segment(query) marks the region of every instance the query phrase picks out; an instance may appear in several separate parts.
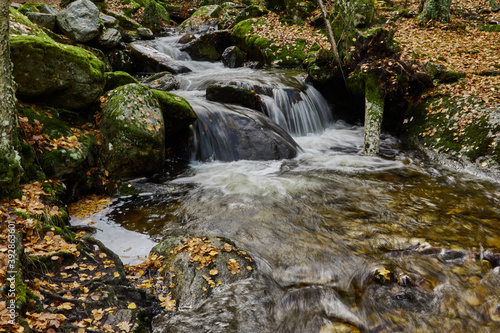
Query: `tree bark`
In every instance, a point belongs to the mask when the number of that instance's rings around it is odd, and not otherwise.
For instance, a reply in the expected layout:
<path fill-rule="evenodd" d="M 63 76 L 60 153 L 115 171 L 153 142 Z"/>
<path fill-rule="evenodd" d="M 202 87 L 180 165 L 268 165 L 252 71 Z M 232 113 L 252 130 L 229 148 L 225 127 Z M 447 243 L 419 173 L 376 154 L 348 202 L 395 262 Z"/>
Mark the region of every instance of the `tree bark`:
<path fill-rule="evenodd" d="M 421 0 L 419 8 L 422 14 L 421 19 L 423 23 L 427 22 L 431 20 L 437 20 L 443 23 L 450 23 L 450 14 L 451 0 Z"/>
<path fill-rule="evenodd" d="M 376 156 L 379 154 L 380 140 L 381 126 L 383 117 L 385 93 L 383 91 L 380 86 L 380 82 L 378 78 L 375 74 L 369 74 L 365 80 L 365 112 L 364 135 L 364 147 L 363 151 L 365 156 Z"/>
<path fill-rule="evenodd" d="M 12 64 L 10 58 L 9 31 L 9 0 L 0 0 L 0 196 L 12 193 L 17 189 L 21 172 L 20 158 L 15 148 L 16 120 L 16 116 L 14 88 L 12 76 Z"/>
<path fill-rule="evenodd" d="M 330 42 L 331 46 L 331 51 L 334 55 L 334 59 L 341 67 L 341 63 L 339 54 L 337 46 L 331 26 L 329 19 L 328 21 L 328 16 L 322 0 L 318 0 L 318 3 L 321 10 L 322 15 L 326 25 L 328 38 Z"/>

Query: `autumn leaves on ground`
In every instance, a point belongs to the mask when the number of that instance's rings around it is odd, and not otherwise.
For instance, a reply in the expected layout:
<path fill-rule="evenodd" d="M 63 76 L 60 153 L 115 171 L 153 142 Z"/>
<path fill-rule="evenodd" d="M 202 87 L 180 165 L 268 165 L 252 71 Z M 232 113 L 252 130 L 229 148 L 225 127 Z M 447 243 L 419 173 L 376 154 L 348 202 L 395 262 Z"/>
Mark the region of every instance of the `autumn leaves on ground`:
<path fill-rule="evenodd" d="M 13 245 L 0 247 L 0 289 L 5 295 L 14 284 L 18 307 L 13 311 L 7 301 L 0 301 L 0 331 L 26 332 L 29 327 L 36 332 L 55 332 L 64 324 L 65 330 L 75 332 L 130 332 L 140 316 L 147 317 L 162 309 L 172 310 L 175 304 L 170 298 L 159 272 L 162 266 L 162 258 L 154 255 L 141 265 L 124 267 L 118 257 L 90 236 L 90 228 L 73 228 L 65 225 L 67 211 L 56 197 L 65 190 L 59 179 L 22 184 L 20 198 L 2 201 L 0 207 L 0 242 Z M 423 64 L 430 60 L 451 70 L 465 72 L 465 78 L 453 84 L 438 84 L 429 94 L 448 93 L 454 96 L 471 97 L 473 101 L 491 107 L 481 108 L 485 112 L 500 104 L 500 41 L 498 34 L 481 31 L 478 27 L 483 24 L 500 24 L 500 13 L 486 13 L 479 19 L 474 14 L 477 8 L 488 8 L 488 0 L 453 0 L 451 21 L 448 25 L 430 21 L 425 27 L 417 23 L 416 14 L 419 0 L 394 0 L 389 2 L 396 7 L 407 9 L 410 15 L 395 18 L 383 8 L 387 2 L 377 1 L 378 15 L 387 16 L 386 26 L 395 30 L 395 39 L 401 42 L 403 58 Z M 29 123 L 24 117 L 18 117 L 18 123 L 26 143 L 32 146 L 34 151 L 73 147 L 78 149 L 78 140 L 71 136 L 53 140 L 42 134 L 43 124 Z M 95 195 L 84 198 L 70 207 L 69 215 L 90 215 L 110 202 L 109 198 Z M 270 13 L 265 19 L 275 28 L 257 32 L 274 38 L 276 43 L 287 44 L 296 27 L 279 24 L 277 14 Z M 190 251 L 192 257 L 209 258 L 218 250 L 208 247 L 202 250 L 199 239 L 191 239 L 179 251 Z M 303 38 L 310 43 L 326 44 L 326 37 L 317 34 L 318 29 L 307 25 L 310 35 Z M 455 114 L 457 133 L 478 114 Z M 87 125 L 72 129 L 74 135 L 96 130 Z M 13 312 L 20 317 L 14 325 L 8 325 Z M 228 269 L 236 272 L 240 269 L 237 263 L 228 263 Z M 23 268 L 8 266 L 13 262 L 23 262 Z M 123 310 L 133 310 L 134 316 L 123 316 Z M 208 285 L 216 284 L 211 275 L 206 277 Z M 101 181 L 107 182 L 104 174 Z M 442 110 L 429 110 L 436 113 Z"/>

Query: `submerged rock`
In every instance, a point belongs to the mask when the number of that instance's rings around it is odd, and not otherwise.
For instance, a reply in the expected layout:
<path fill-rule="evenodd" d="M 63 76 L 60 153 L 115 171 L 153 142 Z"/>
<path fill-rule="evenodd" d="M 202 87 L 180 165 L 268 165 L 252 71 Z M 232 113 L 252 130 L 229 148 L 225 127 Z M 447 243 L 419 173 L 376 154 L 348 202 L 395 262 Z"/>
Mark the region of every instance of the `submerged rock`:
<path fill-rule="evenodd" d="M 241 67 L 243 64 L 245 56 L 243 52 L 236 46 L 231 46 L 227 48 L 223 51 L 222 57 L 222 61 L 224 65 L 225 66 L 231 68 Z"/>
<path fill-rule="evenodd" d="M 118 177 L 140 176 L 149 175 L 162 170 L 165 156 L 165 133 L 163 117 L 160 104 L 151 91 L 140 85 L 132 83 L 117 88 L 109 93 L 107 102 L 102 111 L 102 120 L 100 125 L 102 140 L 101 158 L 107 170 Z"/>
<path fill-rule="evenodd" d="M 29 36 L 19 36 L 11 39 L 11 59 L 14 65 L 13 74 L 15 81 L 18 85 L 17 96 L 22 99 L 31 100 L 35 99 L 39 102 L 72 110 L 78 110 L 87 108 L 98 101 L 105 85 L 104 74 L 105 65 L 92 53 L 77 47 L 59 44 L 48 38 Z"/>

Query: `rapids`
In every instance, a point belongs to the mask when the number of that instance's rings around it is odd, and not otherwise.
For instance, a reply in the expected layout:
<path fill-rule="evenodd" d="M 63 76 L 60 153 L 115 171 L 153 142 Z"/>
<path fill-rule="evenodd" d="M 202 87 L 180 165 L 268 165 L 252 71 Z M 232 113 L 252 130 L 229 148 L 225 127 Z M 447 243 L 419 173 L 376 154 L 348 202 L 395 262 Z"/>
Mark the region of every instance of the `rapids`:
<path fill-rule="evenodd" d="M 303 72 L 290 70 L 227 69 L 218 64 L 190 61 L 188 56 L 177 50 L 174 36 L 154 40 L 157 49 L 181 61 L 194 72 L 177 75 L 181 87 L 176 93 L 187 99 L 198 114 L 220 110 L 251 112 L 243 108 L 205 101 L 204 90 L 211 83 L 232 83 L 261 92 L 265 102 L 263 112 L 287 131 L 302 149 L 294 159 L 257 161 L 222 158 L 214 150 L 224 151 L 224 132 L 211 128 L 213 140 L 197 136 L 194 157 L 206 156 L 200 160 L 193 159 L 185 172 L 151 185 L 152 191 L 136 196 L 119 198 L 96 218 L 100 232 L 97 236 L 126 262 L 134 263 L 136 257 L 143 257 L 154 244 L 171 235 L 201 236 L 212 235 L 227 237 L 251 255 L 258 267 L 258 274 L 235 285 L 216 287 L 208 302 L 158 316 L 153 323 L 155 332 L 356 332 L 483 332 L 500 332 L 500 267 L 493 267 L 491 257 L 500 250 L 500 185 L 431 164 L 402 149 L 398 139 L 386 134 L 382 135 L 380 156 L 374 157 L 363 156 L 363 127 L 333 120 L 335 113 L 316 89 L 307 83 Z M 203 140 L 210 140 L 214 151 L 203 153 Z M 205 128 L 210 128 L 208 118 L 200 117 Z"/>

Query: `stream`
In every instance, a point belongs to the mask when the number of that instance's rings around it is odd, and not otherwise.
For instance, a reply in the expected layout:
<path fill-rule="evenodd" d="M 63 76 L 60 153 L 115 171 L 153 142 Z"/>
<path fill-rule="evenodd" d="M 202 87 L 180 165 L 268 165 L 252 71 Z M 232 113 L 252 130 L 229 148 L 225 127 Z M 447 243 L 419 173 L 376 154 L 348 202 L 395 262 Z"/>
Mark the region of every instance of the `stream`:
<path fill-rule="evenodd" d="M 135 263 L 163 238 L 175 235 L 198 236 L 213 235 L 227 237 L 252 257 L 258 266 L 255 275 L 232 286 L 217 286 L 206 302 L 158 316 L 152 324 L 155 332 L 500 332 L 500 184 L 431 164 L 402 149 L 398 138 L 382 133 L 380 155 L 376 157 L 363 156 L 363 127 L 334 120 L 335 113 L 316 89 L 307 83 L 304 72 L 292 70 L 258 70 L 247 68 L 228 69 L 219 63 L 195 62 L 176 48 L 177 37 L 157 38 L 151 45 L 181 62 L 193 72 L 177 75 L 181 89 L 172 92 L 185 98 L 197 113 L 199 120 L 193 131 L 195 149 L 188 170 L 168 176 L 161 182 L 146 184 L 150 191 L 137 196 L 119 198 L 93 218 L 100 232 L 96 236 L 127 263 Z M 225 113 L 251 114 L 257 112 L 238 106 L 206 101 L 205 88 L 212 83 L 236 84 L 262 93 L 264 113 L 289 133 L 301 148 L 296 158 L 268 161 L 242 160 L 231 150 L 231 140 L 224 131 Z M 85 223 L 73 217 L 71 224 Z"/>

